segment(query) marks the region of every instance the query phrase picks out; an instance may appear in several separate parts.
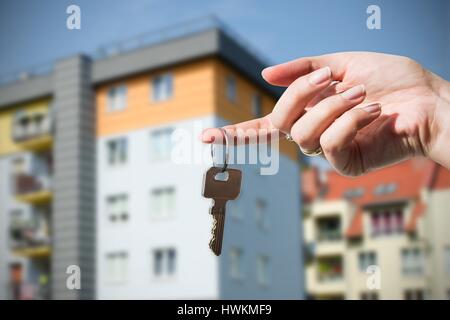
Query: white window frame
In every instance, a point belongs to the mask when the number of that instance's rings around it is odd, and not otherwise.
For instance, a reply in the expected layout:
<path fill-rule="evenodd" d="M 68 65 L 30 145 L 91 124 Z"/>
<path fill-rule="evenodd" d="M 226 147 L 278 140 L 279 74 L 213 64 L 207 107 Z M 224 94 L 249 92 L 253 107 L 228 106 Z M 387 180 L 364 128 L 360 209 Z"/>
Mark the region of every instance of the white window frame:
<path fill-rule="evenodd" d="M 413 248 L 405 248 L 401 250 L 401 268 L 402 276 L 407 277 L 421 277 L 425 275 L 426 269 L 425 253 L 423 249 L 415 247 Z"/>
<path fill-rule="evenodd" d="M 174 82 L 172 73 L 166 73 L 154 76 L 151 80 L 151 101 L 156 103 L 166 101 L 171 99 L 174 95 Z"/>
<path fill-rule="evenodd" d="M 128 141 L 127 137 L 119 137 L 115 138 L 112 138 L 105 141 L 106 157 L 106 162 L 109 167 L 116 167 L 125 165 L 128 161 L 129 148 Z M 118 154 L 112 156 L 110 152 L 111 152 L 110 145 L 115 141 L 117 150 L 115 152 Z M 114 161 L 110 161 L 113 157 Z"/>
<path fill-rule="evenodd" d="M 109 284 L 123 284 L 127 281 L 128 277 L 128 270 L 129 254 L 125 251 L 114 251 L 112 252 L 107 252 L 105 255 L 105 282 Z"/>
<path fill-rule="evenodd" d="M 150 192 L 150 216 L 152 220 L 169 219 L 174 217 L 176 212 L 176 188 L 172 186 L 164 187 L 153 188 Z M 162 201 L 164 204 L 165 208 L 159 211 L 156 206 L 158 205 L 157 201 L 161 201 L 161 198 L 157 199 L 157 197 L 166 197 Z M 167 194 L 171 194 L 170 199 L 167 199 Z M 170 200 L 172 202 L 170 205 Z"/>
<path fill-rule="evenodd" d="M 360 272 L 366 272 L 368 267 L 372 265 L 377 265 L 377 258 L 378 260 L 377 253 L 374 251 L 362 251 L 358 253 L 358 268 Z M 373 257 L 373 259 L 370 258 Z"/>
<path fill-rule="evenodd" d="M 176 247 L 161 247 L 155 248 L 151 251 L 151 269 L 152 279 L 157 280 L 162 280 L 171 279 L 175 277 L 178 271 L 178 253 Z M 161 253 L 161 273 L 156 275 L 156 257 L 157 253 Z M 173 253 L 173 259 L 172 263 L 174 264 L 172 273 L 170 270 L 170 261 L 171 253 Z"/>
<path fill-rule="evenodd" d="M 229 252 L 229 275 L 232 280 L 238 281 L 242 281 L 244 277 L 243 262 L 243 250 L 240 248 L 236 247 L 232 247 Z"/>
<path fill-rule="evenodd" d="M 124 85 L 115 85 L 117 86 L 110 87 L 107 92 L 107 111 L 110 112 L 115 112 L 119 111 L 124 110 L 127 106 L 128 91 L 126 86 Z"/>
<path fill-rule="evenodd" d="M 258 285 L 264 287 L 268 287 L 270 284 L 270 260 L 268 256 L 266 255 L 258 255 L 256 259 L 256 281 Z"/>
<path fill-rule="evenodd" d="M 167 161 L 171 159 L 171 154 L 173 145 L 172 138 L 172 134 L 174 130 L 173 128 L 167 128 L 155 130 L 150 133 L 150 157 L 153 162 Z M 158 154 L 158 150 L 157 146 L 163 151 Z M 163 148 L 161 148 L 162 144 Z"/>
<path fill-rule="evenodd" d="M 261 229 L 267 231 L 270 229 L 270 225 L 269 216 L 267 211 L 268 205 L 266 200 L 259 198 L 255 200 L 255 217 L 257 226 Z"/>
<path fill-rule="evenodd" d="M 225 80 L 225 86 L 226 96 L 229 101 L 233 103 L 236 103 L 238 98 L 238 94 L 237 83 L 236 77 L 232 76 L 233 75 L 228 75 Z"/>
<path fill-rule="evenodd" d="M 113 194 L 106 197 L 105 205 L 106 217 L 108 224 L 113 225 L 123 224 L 128 222 L 130 218 L 129 207 L 129 196 L 124 193 L 119 193 L 117 194 Z M 116 220 L 114 221 L 111 220 L 111 217 L 115 217 Z M 127 217 L 124 221 L 123 216 Z M 121 208 L 118 207 L 121 206 Z"/>

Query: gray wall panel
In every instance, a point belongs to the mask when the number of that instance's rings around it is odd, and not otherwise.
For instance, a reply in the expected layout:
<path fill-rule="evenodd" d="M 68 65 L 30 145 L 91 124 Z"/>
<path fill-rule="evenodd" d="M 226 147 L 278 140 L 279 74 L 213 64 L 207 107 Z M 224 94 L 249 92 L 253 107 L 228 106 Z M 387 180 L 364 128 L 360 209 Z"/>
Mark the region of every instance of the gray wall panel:
<path fill-rule="evenodd" d="M 54 81 L 55 89 L 55 108 L 56 122 L 54 156 L 55 161 L 54 176 L 54 192 L 55 196 L 53 216 L 54 236 L 54 250 L 52 267 L 53 281 L 53 297 L 59 299 L 91 299 L 95 297 L 95 284 L 93 280 L 95 276 L 95 108 L 90 77 L 91 71 L 91 61 L 85 57 L 77 56 L 60 62 L 56 65 Z M 81 269 L 81 290 L 68 290 L 65 285 L 66 276 L 65 271 L 67 266 L 73 264 L 78 265 Z M 86 229 L 87 224 L 92 227 Z"/>

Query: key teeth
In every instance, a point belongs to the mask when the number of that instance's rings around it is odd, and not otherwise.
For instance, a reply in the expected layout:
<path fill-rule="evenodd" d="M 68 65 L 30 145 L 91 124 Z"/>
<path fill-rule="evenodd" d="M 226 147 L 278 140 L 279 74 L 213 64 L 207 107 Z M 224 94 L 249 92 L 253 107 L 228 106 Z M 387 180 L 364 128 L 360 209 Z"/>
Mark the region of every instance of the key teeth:
<path fill-rule="evenodd" d="M 209 243 L 209 245 L 210 249 L 214 251 L 215 234 L 215 230 L 217 225 L 217 220 L 215 216 L 213 214 L 213 225 L 211 231 L 212 238 L 211 239 Z"/>

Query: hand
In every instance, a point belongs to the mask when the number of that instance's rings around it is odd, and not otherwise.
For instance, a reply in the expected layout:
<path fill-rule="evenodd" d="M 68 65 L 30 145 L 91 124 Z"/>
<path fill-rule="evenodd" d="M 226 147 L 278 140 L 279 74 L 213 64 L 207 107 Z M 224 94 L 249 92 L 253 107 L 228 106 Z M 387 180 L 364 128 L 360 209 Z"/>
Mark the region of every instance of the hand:
<path fill-rule="evenodd" d="M 265 69 L 262 74 L 265 80 L 274 85 L 287 87 L 271 113 L 265 117 L 226 127 L 227 134 L 236 135 L 236 129 L 256 129 L 279 130 L 283 133 L 290 133 L 294 141 L 304 150 L 313 150 L 321 146 L 325 157 L 340 174 L 354 176 L 418 155 L 427 156 L 450 169 L 450 86 L 448 82 L 426 70 L 419 64 L 409 58 L 378 53 L 348 52 L 299 59 Z M 203 132 L 202 141 L 209 144 L 217 133 L 212 129 L 208 129 Z"/>

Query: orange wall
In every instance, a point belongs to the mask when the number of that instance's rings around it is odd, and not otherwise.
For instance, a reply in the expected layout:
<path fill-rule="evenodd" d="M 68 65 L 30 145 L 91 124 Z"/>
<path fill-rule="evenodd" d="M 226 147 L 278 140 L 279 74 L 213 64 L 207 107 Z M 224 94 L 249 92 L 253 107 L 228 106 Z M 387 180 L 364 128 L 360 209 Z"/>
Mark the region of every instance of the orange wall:
<path fill-rule="evenodd" d="M 234 123 L 250 120 L 255 117 L 252 111 L 252 97 L 255 93 L 259 93 L 262 98 L 262 107 L 263 115 L 269 114 L 272 110 L 276 102 L 275 98 L 260 89 L 233 69 L 223 63 L 217 61 L 215 62 L 216 76 L 216 106 L 215 110 L 218 115 L 224 119 Z M 298 149 L 295 143 L 282 139 L 280 142 L 280 151 L 288 156 L 294 161 L 298 161 Z M 231 102 L 226 95 L 226 80 L 229 75 L 236 79 L 237 87 L 237 98 L 236 102 Z"/>
<path fill-rule="evenodd" d="M 214 84 L 213 65 L 212 60 L 204 60 L 199 62 L 192 63 L 166 70 L 162 70 L 155 73 L 141 75 L 124 80 L 103 85 L 97 89 L 96 95 L 97 117 L 97 135 L 102 136 L 126 132 L 164 123 L 201 116 L 213 113 L 214 109 Z M 160 102 L 152 102 L 151 97 L 151 81 L 152 77 L 166 72 L 171 72 L 173 76 L 173 97 L 166 101 Z M 127 88 L 127 106 L 123 111 L 108 112 L 106 103 L 108 90 L 111 86 L 125 84 Z"/>
<path fill-rule="evenodd" d="M 100 137 L 130 131 L 174 121 L 216 114 L 232 123 L 240 122 L 254 118 L 251 108 L 251 101 L 253 93 L 259 92 L 262 96 L 264 114 L 270 113 L 276 101 L 271 96 L 259 89 L 248 80 L 216 58 L 210 58 L 130 78 L 120 81 L 112 82 L 98 87 L 96 91 L 97 121 L 97 133 Z M 174 95 L 170 100 L 155 103 L 151 101 L 151 81 L 152 77 L 169 71 L 173 76 L 173 91 Z M 108 112 L 106 102 L 108 90 L 111 86 L 125 84 L 127 88 L 127 106 L 123 111 Z M 225 78 L 229 75 L 234 76 L 237 82 L 237 103 L 229 102 L 226 96 Z M 282 140 L 280 144 L 281 151 L 293 159 L 298 159 L 298 152 L 294 144 Z"/>

